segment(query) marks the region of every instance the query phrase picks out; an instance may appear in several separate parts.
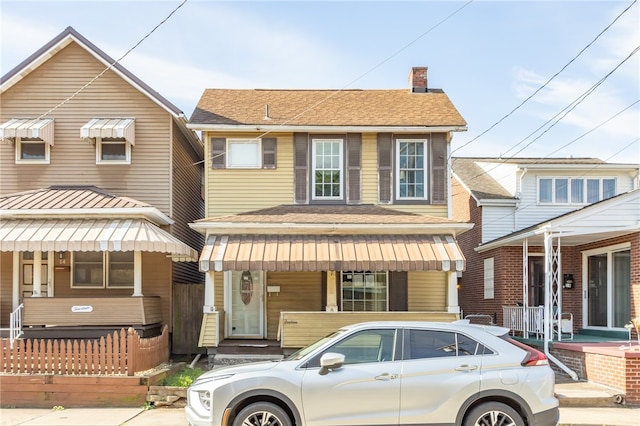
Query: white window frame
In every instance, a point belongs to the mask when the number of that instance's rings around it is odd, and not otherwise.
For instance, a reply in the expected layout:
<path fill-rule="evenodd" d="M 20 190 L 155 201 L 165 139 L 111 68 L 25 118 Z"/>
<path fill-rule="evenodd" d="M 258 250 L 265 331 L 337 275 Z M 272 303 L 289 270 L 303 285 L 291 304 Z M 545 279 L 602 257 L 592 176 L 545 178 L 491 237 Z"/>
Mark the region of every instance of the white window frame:
<path fill-rule="evenodd" d="M 613 177 L 593 177 L 583 176 L 579 177 L 561 176 L 538 176 L 536 184 L 536 196 L 537 204 L 542 205 L 558 205 L 562 206 L 575 205 L 585 205 L 604 200 L 604 181 L 613 180 L 614 184 L 614 196 L 617 194 L 618 188 L 617 178 Z M 557 193 L 556 180 L 567 180 L 567 202 L 557 202 L 556 197 Z M 541 196 L 540 185 L 543 180 L 549 180 L 552 182 L 551 187 L 551 201 L 541 201 Z M 597 180 L 599 185 L 598 190 L 598 199 L 595 201 L 588 201 L 588 181 L 592 180 Z M 577 180 L 582 181 L 582 201 L 573 201 L 573 181 Z"/>
<path fill-rule="evenodd" d="M 494 262 L 494 258 L 493 257 L 485 259 L 484 260 L 483 276 L 484 288 L 484 299 L 494 299 L 495 295 L 495 279 L 494 277 L 495 273 Z"/>
<path fill-rule="evenodd" d="M 262 168 L 262 138 L 232 138 L 226 140 L 226 167 L 232 169 L 234 168 L 239 169 L 257 169 Z M 256 162 L 253 164 L 234 164 L 233 155 L 233 145 L 255 145 L 256 149 Z"/>
<path fill-rule="evenodd" d="M 314 138 L 312 141 L 312 157 L 311 180 L 311 194 L 313 200 L 340 200 L 344 199 L 344 186 L 345 182 L 344 159 L 344 139 L 336 138 Z M 339 149 L 339 168 L 320 169 L 332 171 L 338 170 L 340 174 L 339 191 L 340 192 L 339 196 L 317 196 L 315 191 L 316 183 L 316 179 L 317 163 L 316 159 L 317 145 L 320 143 L 338 143 Z"/>
<path fill-rule="evenodd" d="M 95 145 L 96 151 L 96 164 L 107 165 L 127 165 L 131 164 L 131 143 L 123 138 L 116 138 L 107 140 L 103 140 L 103 138 L 97 137 Z M 103 145 L 107 145 L 110 144 L 124 144 L 125 150 L 125 160 L 106 160 L 102 159 L 102 149 Z"/>
<path fill-rule="evenodd" d="M 21 138 L 17 137 L 15 141 L 15 164 L 50 164 L 50 144 L 41 139 L 33 139 Z M 37 158 L 25 159 L 21 158 L 22 146 L 25 144 L 43 144 L 45 152 L 44 158 Z"/>
<path fill-rule="evenodd" d="M 389 312 L 389 275 L 387 271 L 342 271 L 340 274 L 340 290 L 341 298 L 340 296 L 341 311 L 348 312 Z M 354 288 L 358 287 L 355 280 L 356 276 L 361 277 L 361 287 L 365 288 L 368 287 L 375 287 L 376 279 L 375 281 L 376 276 L 384 276 L 385 278 L 385 311 L 376 311 L 371 310 L 355 311 L 351 309 L 346 310 L 345 307 L 344 288 Z M 350 275 L 352 280 L 351 285 L 345 286 L 345 279 Z M 371 285 L 367 285 L 368 277 L 371 277 Z M 347 299 L 352 302 L 355 299 Z"/>
<path fill-rule="evenodd" d="M 429 147 L 427 138 L 414 139 L 410 138 L 405 138 L 401 139 L 396 139 L 395 144 L 395 182 L 396 200 L 428 200 L 429 192 L 428 182 L 429 166 L 429 153 L 428 151 Z M 422 170 L 423 174 L 423 179 L 422 183 L 423 189 L 423 196 L 419 197 L 402 197 L 400 189 L 400 178 L 402 170 L 400 166 L 400 148 L 402 143 L 423 143 L 423 165 L 422 169 L 414 168 L 410 170 Z"/>
<path fill-rule="evenodd" d="M 101 252 L 102 256 L 101 266 L 102 264 L 102 285 L 96 286 L 77 285 L 75 282 L 75 276 L 76 258 L 77 252 L 71 252 L 71 288 L 80 289 L 103 289 L 107 288 L 112 289 L 134 289 L 134 281 L 132 281 L 130 285 L 122 286 L 109 285 L 109 274 L 110 256 L 110 252 Z M 131 252 L 133 259 L 133 269 L 135 274 L 136 257 L 134 252 Z"/>

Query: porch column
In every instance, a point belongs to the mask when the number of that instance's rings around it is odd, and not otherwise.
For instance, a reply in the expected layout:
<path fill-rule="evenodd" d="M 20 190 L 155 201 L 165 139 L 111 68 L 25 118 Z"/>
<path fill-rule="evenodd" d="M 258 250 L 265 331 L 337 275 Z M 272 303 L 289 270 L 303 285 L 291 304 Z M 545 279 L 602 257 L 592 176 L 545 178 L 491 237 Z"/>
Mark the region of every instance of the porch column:
<path fill-rule="evenodd" d="M 523 261 L 523 273 L 522 277 L 523 295 L 523 302 L 522 300 L 524 315 L 524 330 L 523 337 L 528 338 L 530 329 L 529 322 L 528 305 L 529 301 L 528 290 L 528 275 L 529 277 L 528 268 L 528 240 L 524 239 L 522 247 Z"/>
<path fill-rule="evenodd" d="M 12 310 L 14 310 L 18 307 L 20 298 L 20 252 L 14 250 L 13 255 L 12 294 Z"/>
<path fill-rule="evenodd" d="M 338 312 L 337 299 L 337 275 L 336 271 L 327 271 L 326 275 L 327 283 L 327 304 L 325 308 L 327 312 Z"/>
<path fill-rule="evenodd" d="M 215 303 L 215 291 L 214 271 L 207 271 L 205 275 L 205 280 L 204 301 L 203 312 L 207 313 L 216 312 Z"/>
<path fill-rule="evenodd" d="M 142 289 L 142 251 L 134 251 L 134 290 L 133 297 L 138 297 L 143 296 Z"/>
<path fill-rule="evenodd" d="M 42 287 L 42 251 L 34 251 L 33 270 L 33 290 L 32 297 L 41 297 Z"/>
<path fill-rule="evenodd" d="M 457 272 L 455 271 L 450 271 L 446 273 L 447 275 L 447 312 L 460 314 L 460 308 L 458 302 L 458 294 L 457 283 L 458 285 Z"/>

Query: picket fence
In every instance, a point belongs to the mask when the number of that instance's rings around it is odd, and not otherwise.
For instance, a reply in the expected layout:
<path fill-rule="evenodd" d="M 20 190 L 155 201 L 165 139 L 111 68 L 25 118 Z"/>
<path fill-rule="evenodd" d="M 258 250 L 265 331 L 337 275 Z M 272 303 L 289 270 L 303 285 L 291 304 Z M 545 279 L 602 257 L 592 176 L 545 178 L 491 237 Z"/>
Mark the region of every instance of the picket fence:
<path fill-rule="evenodd" d="M 97 375 L 125 375 L 132 376 L 137 372 L 149 370 L 169 360 L 169 337 L 168 326 L 165 324 L 159 337 L 141 338 L 133 328 L 123 329 L 96 340 L 48 339 L 17 339 L 12 348 L 8 339 L 1 339 L 1 350 L 0 373 L 23 374 Z"/>

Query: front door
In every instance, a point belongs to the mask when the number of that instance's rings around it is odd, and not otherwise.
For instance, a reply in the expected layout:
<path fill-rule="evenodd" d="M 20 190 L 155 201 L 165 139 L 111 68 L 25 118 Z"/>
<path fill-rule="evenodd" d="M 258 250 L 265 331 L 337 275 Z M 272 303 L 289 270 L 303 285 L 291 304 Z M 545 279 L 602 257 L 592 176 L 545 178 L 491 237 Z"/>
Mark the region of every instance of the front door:
<path fill-rule="evenodd" d="M 264 338 L 264 302 L 263 271 L 232 271 L 226 273 L 227 305 L 227 310 L 230 314 L 228 320 L 228 336 L 240 338 Z"/>
<path fill-rule="evenodd" d="M 22 252 L 20 259 L 20 299 L 21 301 L 26 297 L 32 297 L 34 294 L 34 252 Z M 48 252 L 42 252 L 41 271 L 41 293 L 35 296 L 44 297 L 48 297 Z"/>

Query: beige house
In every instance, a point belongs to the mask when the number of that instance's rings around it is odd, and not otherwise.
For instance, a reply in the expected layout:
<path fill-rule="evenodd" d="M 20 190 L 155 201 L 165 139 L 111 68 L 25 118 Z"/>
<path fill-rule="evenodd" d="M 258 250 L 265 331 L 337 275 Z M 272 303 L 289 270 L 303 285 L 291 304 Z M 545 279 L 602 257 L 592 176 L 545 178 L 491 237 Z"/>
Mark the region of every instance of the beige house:
<path fill-rule="evenodd" d="M 199 343 L 214 355 L 221 344 L 238 339 L 278 340 L 282 348 L 299 348 L 344 324 L 365 320 L 403 318 L 451 320 L 458 318 L 457 276 L 466 265 L 455 237 L 472 226 L 450 219 L 449 144 L 454 132 L 467 130 L 465 121 L 442 90 L 427 87 L 427 68 L 412 68 L 408 88 L 395 90 L 239 90 L 209 89 L 204 92 L 187 126 L 202 132 L 205 143 L 205 218 L 190 225 L 207 237 L 200 259 L 200 270 L 206 273 L 204 317 Z"/>
<path fill-rule="evenodd" d="M 163 323 L 172 327 L 172 286 L 181 283 L 201 283 L 203 278 L 195 262 L 204 238 L 189 228 L 188 223 L 204 216 L 204 205 L 201 193 L 203 146 L 197 135 L 186 127 L 186 119 L 180 110 L 71 28 L 60 34 L 0 79 L 0 323 L 4 329 L 21 324 L 10 324 L 10 315 L 17 322 L 22 312 L 24 336 L 55 337 L 91 336 L 122 326 L 134 326 L 141 330 L 158 330 Z"/>

